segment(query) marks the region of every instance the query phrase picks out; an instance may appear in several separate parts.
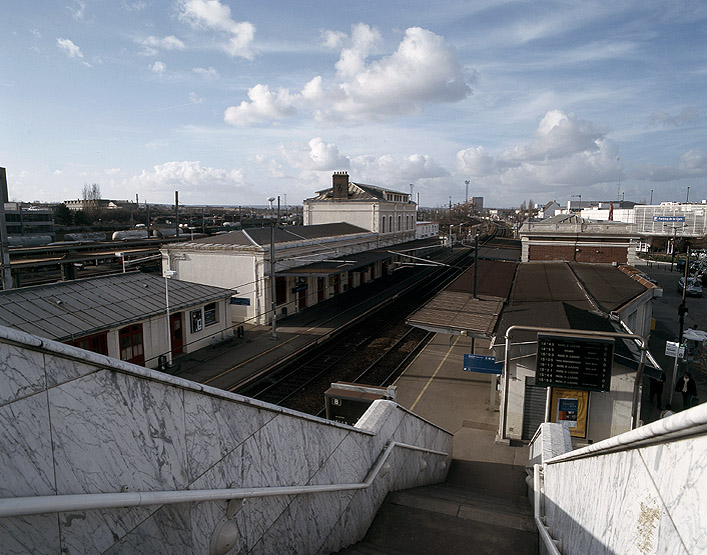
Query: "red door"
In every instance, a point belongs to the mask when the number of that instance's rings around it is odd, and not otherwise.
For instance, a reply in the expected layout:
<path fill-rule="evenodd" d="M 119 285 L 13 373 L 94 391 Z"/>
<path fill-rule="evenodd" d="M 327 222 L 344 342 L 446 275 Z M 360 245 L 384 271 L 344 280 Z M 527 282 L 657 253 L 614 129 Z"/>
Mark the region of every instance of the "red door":
<path fill-rule="evenodd" d="M 120 358 L 128 362 L 139 365 L 144 365 L 145 359 L 144 353 L 142 324 L 135 324 L 123 328 L 119 330 Z"/>
<path fill-rule="evenodd" d="M 170 315 L 170 323 L 172 350 L 172 356 L 183 353 L 183 336 L 182 313 L 175 313 Z"/>
<path fill-rule="evenodd" d="M 298 292 L 298 309 L 302 309 L 306 308 L 307 304 L 307 289 L 303 289 Z"/>
<path fill-rule="evenodd" d="M 317 301 L 320 302 L 324 300 L 325 294 L 325 282 L 324 278 L 317 278 Z"/>

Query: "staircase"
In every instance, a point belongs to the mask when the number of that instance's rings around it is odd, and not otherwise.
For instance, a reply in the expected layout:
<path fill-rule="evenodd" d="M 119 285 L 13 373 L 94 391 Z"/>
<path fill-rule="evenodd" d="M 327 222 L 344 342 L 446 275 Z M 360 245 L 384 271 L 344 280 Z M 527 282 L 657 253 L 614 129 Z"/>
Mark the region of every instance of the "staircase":
<path fill-rule="evenodd" d="M 537 530 L 534 523 L 531 506 L 526 494 L 525 469 L 508 465 L 454 460 L 445 483 L 393 492 L 388 495 L 362 542 L 341 551 L 339 555 L 366 555 L 377 554 L 400 555 L 490 555 L 494 554 L 513 555 L 538 554 Z"/>

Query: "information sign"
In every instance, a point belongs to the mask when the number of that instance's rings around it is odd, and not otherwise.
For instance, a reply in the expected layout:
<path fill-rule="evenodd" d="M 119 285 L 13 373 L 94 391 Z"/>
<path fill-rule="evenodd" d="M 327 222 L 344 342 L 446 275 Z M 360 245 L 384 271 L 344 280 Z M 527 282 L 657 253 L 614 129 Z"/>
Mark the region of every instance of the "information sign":
<path fill-rule="evenodd" d="M 665 355 L 671 357 L 675 357 L 684 358 L 685 350 L 685 346 L 681 345 L 677 342 L 666 341 Z"/>
<path fill-rule="evenodd" d="M 536 384 L 541 386 L 564 387 L 583 390 L 596 391 L 609 391 L 613 358 L 614 340 L 610 339 L 594 338 L 578 336 L 566 336 L 538 334 L 538 348 L 536 374 Z"/>
<path fill-rule="evenodd" d="M 685 217 L 683 216 L 654 216 L 653 219 L 654 222 L 685 222 Z"/>
<path fill-rule="evenodd" d="M 502 374 L 502 363 L 496 361 L 495 356 L 464 354 L 464 371 L 476 372 L 481 373 L 498 374 Z"/>

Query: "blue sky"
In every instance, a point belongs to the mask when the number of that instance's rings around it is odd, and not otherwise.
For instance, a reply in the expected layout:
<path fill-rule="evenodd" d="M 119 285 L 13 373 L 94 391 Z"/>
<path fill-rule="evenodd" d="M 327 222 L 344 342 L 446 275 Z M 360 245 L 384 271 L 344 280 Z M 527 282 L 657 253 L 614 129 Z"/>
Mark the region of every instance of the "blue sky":
<path fill-rule="evenodd" d="M 84 184 L 99 183 L 103 197 L 170 204 L 177 190 L 182 204 L 263 205 L 271 195 L 293 205 L 330 185 L 333 171 L 348 171 L 351 180 L 419 194 L 424 207 L 463 202 L 468 179 L 470 195 L 485 197 L 485 206 L 512 207 L 526 201 L 564 203 L 580 193 L 583 199 L 649 201 L 686 201 L 707 200 L 707 4 L 701 1 L 535 1 L 237 2 L 233 0 L 68 0 L 37 3 L 11 0 L 3 5 L 4 32 L 0 36 L 0 166 L 6 166 L 11 200 L 56 201 L 79 198 Z"/>

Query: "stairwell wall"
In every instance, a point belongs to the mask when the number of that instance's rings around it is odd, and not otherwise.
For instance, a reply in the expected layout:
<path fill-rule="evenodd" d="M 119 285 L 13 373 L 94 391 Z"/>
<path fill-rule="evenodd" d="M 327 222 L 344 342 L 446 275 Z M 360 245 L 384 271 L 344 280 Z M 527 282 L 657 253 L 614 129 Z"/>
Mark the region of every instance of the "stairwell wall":
<path fill-rule="evenodd" d="M 377 401 L 355 427 L 333 423 L 13 330 L 0 328 L 0 498 L 78 494 L 258 487 L 361 483 L 389 442 L 396 441 L 451 453 L 451 435 L 389 401 Z M 362 538 L 388 491 L 443 481 L 448 468 L 448 457 L 395 448 L 389 458 L 390 472 L 380 476 L 365 490 L 247 499 L 233 519 L 239 531 L 233 553 L 331 553 Z M 212 535 L 226 517 L 227 501 L 92 510 L 0 518 L 0 544 L 5 552 L 38 552 L 89 553 L 99 552 L 208 553 Z"/>

